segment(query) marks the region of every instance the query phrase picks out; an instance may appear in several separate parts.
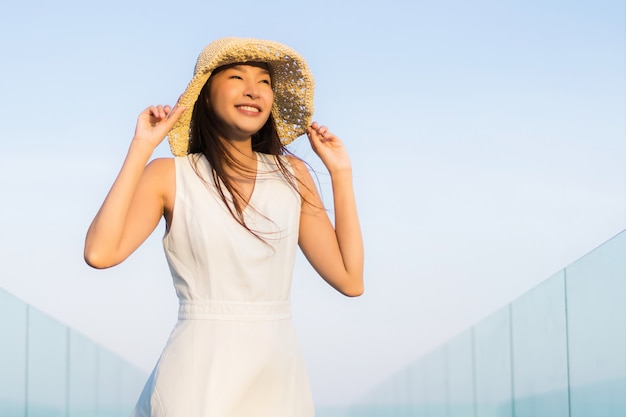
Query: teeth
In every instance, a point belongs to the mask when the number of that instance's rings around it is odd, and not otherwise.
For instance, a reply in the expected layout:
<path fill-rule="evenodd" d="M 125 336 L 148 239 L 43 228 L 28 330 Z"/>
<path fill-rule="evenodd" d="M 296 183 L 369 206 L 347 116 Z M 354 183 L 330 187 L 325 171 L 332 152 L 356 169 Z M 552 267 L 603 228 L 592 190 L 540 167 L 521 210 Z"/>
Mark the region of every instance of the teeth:
<path fill-rule="evenodd" d="M 255 108 L 256 107 L 246 106 L 238 106 L 240 109 L 253 112 L 259 112 L 259 109 Z"/>

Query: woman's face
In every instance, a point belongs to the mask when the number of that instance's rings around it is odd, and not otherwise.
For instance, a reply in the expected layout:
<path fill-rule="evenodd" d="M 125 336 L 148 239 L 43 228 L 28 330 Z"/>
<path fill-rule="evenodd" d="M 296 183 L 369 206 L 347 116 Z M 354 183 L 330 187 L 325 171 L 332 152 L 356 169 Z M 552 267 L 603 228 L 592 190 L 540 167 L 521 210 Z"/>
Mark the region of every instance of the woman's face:
<path fill-rule="evenodd" d="M 265 64 L 239 64 L 225 68 L 212 76 L 209 92 L 210 96 L 211 107 L 222 124 L 223 134 L 230 140 L 246 140 L 261 129 L 270 116 L 273 102 L 273 93 L 270 74 Z"/>

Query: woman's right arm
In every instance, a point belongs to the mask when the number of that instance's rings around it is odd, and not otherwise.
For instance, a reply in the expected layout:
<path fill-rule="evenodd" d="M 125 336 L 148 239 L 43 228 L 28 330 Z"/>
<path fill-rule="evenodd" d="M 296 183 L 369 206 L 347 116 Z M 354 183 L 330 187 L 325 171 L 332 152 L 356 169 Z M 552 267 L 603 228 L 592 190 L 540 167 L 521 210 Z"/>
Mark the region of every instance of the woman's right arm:
<path fill-rule="evenodd" d="M 162 141 L 169 130 L 184 111 L 183 107 L 151 106 L 142 112 L 138 118 L 136 130 L 124 163 L 112 187 L 88 230 L 85 243 L 84 256 L 86 263 L 95 268 L 106 268 L 118 264 L 128 257 L 150 234 L 156 227 L 162 215 L 173 207 L 173 197 L 175 185 L 174 166 L 173 159 L 157 159 L 146 165 L 157 145 Z"/>

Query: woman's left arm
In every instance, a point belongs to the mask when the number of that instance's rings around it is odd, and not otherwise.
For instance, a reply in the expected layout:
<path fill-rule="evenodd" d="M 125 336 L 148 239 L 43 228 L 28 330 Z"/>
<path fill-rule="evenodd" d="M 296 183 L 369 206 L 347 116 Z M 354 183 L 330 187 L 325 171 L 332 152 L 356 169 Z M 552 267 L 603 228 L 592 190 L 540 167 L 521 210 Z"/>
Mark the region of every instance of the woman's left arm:
<path fill-rule="evenodd" d="M 304 254 L 316 271 L 332 286 L 346 296 L 359 296 L 364 292 L 363 274 L 364 252 L 352 181 L 352 170 L 350 160 L 342 142 L 324 126 L 321 126 L 314 122 L 306 132 L 313 149 L 327 168 L 331 177 L 334 203 L 335 226 L 332 225 L 313 181 L 304 163 L 295 159 L 291 160 L 301 185 L 300 189 L 303 197 L 299 233 L 299 244 Z"/>

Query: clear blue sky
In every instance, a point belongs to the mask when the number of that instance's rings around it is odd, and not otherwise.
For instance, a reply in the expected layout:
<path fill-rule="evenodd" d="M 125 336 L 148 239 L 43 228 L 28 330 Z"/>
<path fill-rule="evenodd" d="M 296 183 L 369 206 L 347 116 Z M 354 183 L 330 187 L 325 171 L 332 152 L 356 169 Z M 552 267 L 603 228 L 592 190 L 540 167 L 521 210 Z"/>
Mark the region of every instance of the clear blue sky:
<path fill-rule="evenodd" d="M 440 1 L 330 1 L 206 2 L 117 1 L 99 2 L 37 0 L 4 4 L 0 16 L 1 97 L 0 214 L 2 221 L 0 286 L 108 347 L 147 371 L 152 368 L 176 319 L 177 304 L 160 244 L 162 227 L 125 264 L 107 271 L 92 271 L 81 261 L 84 233 L 118 171 L 132 134 L 137 114 L 150 103 L 174 103 L 190 79 L 197 54 L 209 42 L 221 36 L 247 36 L 277 40 L 290 45 L 307 58 L 317 82 L 315 118 L 339 134 L 351 152 L 366 246 L 366 295 L 348 300 L 326 286 L 301 259 L 297 265 L 293 289 L 294 319 L 318 404 L 348 403 L 375 383 L 542 281 L 626 227 L 626 7 L 623 1 Z M 303 137 L 291 149 L 320 168 Z M 326 175 L 319 173 L 326 202 L 331 203 Z M 168 156 L 165 143 L 154 156 Z"/>

